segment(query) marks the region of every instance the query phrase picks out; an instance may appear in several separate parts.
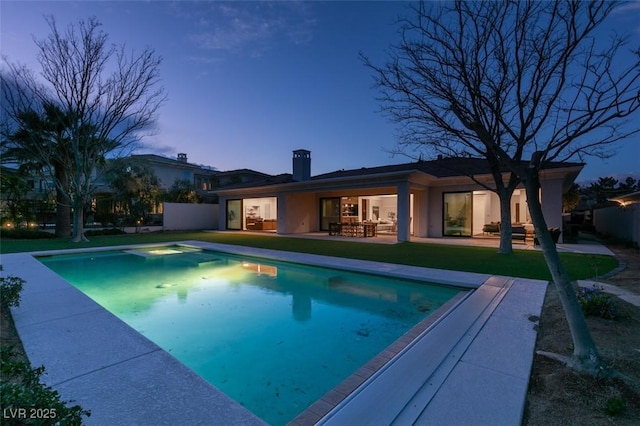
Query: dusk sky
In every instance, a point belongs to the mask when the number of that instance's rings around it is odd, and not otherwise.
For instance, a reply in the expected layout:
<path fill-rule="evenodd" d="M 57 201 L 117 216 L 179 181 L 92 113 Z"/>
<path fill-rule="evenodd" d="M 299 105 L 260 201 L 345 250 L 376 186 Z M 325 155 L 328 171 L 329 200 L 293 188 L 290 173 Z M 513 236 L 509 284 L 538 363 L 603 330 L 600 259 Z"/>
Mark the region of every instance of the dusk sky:
<path fill-rule="evenodd" d="M 1 51 L 12 62 L 21 62 L 38 71 L 33 38 L 44 39 L 50 32 L 43 16 L 52 13 L 62 31 L 70 24 L 94 16 L 102 23 L 110 41 L 138 51 L 150 45 L 162 57 L 161 76 L 168 98 L 159 115 L 157 134 L 144 139 L 148 152 L 175 158 L 178 152 L 187 153 L 189 162 L 211 166 L 221 170 L 248 168 L 272 174 L 291 172 L 292 149 L 309 149 L 312 153 L 312 175 L 338 170 L 407 162 L 407 157 L 391 157 L 387 151 L 395 146 L 395 125 L 380 114 L 370 70 L 361 63 L 359 52 L 369 56 L 374 63 L 381 64 L 387 59 L 385 51 L 398 37 L 396 17 L 407 14 L 405 2 L 300 2 L 116 1 L 2 1 L 0 5 Z M 621 144 L 616 156 L 607 160 L 591 159 L 577 180 L 581 182 L 604 176 L 640 175 L 640 135 Z M 632 44 L 638 47 L 640 38 L 640 0 L 611 16 L 609 25 L 633 36 Z"/>

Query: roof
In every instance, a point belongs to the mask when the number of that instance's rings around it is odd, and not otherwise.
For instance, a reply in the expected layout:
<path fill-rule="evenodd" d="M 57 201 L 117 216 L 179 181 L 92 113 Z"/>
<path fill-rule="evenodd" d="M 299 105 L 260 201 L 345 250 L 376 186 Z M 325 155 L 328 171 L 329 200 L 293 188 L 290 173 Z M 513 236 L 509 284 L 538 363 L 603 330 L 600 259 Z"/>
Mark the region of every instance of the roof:
<path fill-rule="evenodd" d="M 243 169 L 239 169 L 223 171 L 218 171 L 216 175 L 219 176 L 233 175 L 240 174 L 247 174 L 265 177 L 265 178 L 269 177 L 273 177 L 271 175 L 261 172 L 250 169 L 244 168 Z"/>
<path fill-rule="evenodd" d="M 211 192 L 217 192 L 220 190 L 259 187 L 279 184 L 295 182 L 291 174 L 285 173 L 284 174 L 274 175 L 265 175 L 265 177 L 235 184 L 229 184 L 222 187 L 213 189 Z"/>
<path fill-rule="evenodd" d="M 173 167 L 196 169 L 205 171 L 210 172 L 216 172 L 215 168 L 211 167 L 212 166 L 201 165 L 183 161 L 173 158 L 166 157 L 155 154 L 135 154 L 130 156 L 133 158 L 141 159 L 152 162 L 169 165 Z"/>
<path fill-rule="evenodd" d="M 491 171 L 487 160 L 482 158 L 469 158 L 451 157 L 427 161 L 421 160 L 409 163 L 345 170 L 340 170 L 313 176 L 304 183 L 320 183 L 325 180 L 333 180 L 345 178 L 370 177 L 377 175 L 404 173 L 421 172 L 439 179 L 444 178 L 486 175 L 490 175 Z M 272 185 L 299 182 L 294 180 L 292 174 L 281 174 L 247 182 L 230 185 L 214 190 L 215 193 L 220 190 L 262 187 Z M 583 168 L 584 163 L 557 162 L 549 162 L 544 165 L 543 169 Z M 501 172 L 505 173 L 509 170 L 505 167 Z M 572 176 L 571 183 L 576 178 Z"/>
<path fill-rule="evenodd" d="M 367 168 L 337 171 L 315 176 L 310 179 L 315 180 L 331 178 L 346 177 L 413 170 L 420 171 L 438 178 L 475 175 L 484 175 L 492 173 L 486 159 L 480 158 L 468 158 L 452 157 L 428 161 L 420 160 L 416 162 Z M 584 165 L 583 163 L 551 162 L 545 164 L 544 169 L 553 169 L 571 167 L 580 167 Z M 503 168 L 501 172 L 508 172 L 508 168 Z"/>

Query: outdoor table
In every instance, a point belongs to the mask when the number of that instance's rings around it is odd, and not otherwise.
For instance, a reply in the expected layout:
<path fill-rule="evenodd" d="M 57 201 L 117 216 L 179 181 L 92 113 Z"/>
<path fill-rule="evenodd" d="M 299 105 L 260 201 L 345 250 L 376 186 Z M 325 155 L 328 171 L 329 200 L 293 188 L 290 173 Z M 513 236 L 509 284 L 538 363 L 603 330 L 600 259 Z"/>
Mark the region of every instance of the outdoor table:
<path fill-rule="evenodd" d="M 377 223 L 361 222 L 343 222 L 341 223 L 329 223 L 329 235 L 336 235 L 354 237 L 374 237 L 377 233 Z"/>

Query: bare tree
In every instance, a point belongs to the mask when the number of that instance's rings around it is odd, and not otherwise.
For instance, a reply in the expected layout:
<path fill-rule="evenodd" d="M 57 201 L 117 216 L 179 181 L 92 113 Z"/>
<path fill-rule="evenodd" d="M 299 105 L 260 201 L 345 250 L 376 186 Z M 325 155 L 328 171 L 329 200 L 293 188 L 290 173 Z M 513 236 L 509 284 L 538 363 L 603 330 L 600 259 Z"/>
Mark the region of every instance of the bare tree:
<path fill-rule="evenodd" d="M 3 74 L 3 135 L 15 135 L 2 138 L 9 144 L 22 144 L 30 150 L 30 157 L 51 171 L 62 168 L 66 182 L 53 175 L 56 186 L 68 199 L 73 211 L 73 241 L 85 241 L 83 210 L 96 188 L 96 179 L 107 157 L 118 157 L 130 153 L 144 134 L 151 132 L 159 108 L 165 99 L 164 88 L 158 87 L 160 59 L 150 47 L 139 53 L 127 53 L 124 46 L 107 45 L 108 36 L 100 30 L 101 24 L 94 18 L 70 25 L 64 33 L 59 31 L 54 18 L 50 15 L 46 20 L 52 33 L 45 40 L 35 40 L 38 50 L 38 61 L 42 68 L 40 78 L 31 70 L 23 66 L 6 62 L 9 71 Z M 34 115 L 42 117 L 52 108 L 59 113 L 53 119 L 63 130 L 54 138 L 32 125 Z M 38 143 L 44 140 L 55 141 L 51 144 Z M 50 114 L 46 119 L 53 120 Z"/>
<path fill-rule="evenodd" d="M 586 155 L 607 156 L 616 143 L 639 131 L 638 125 L 629 119 L 639 108 L 640 50 L 636 45 L 625 63 L 616 60 L 629 39 L 613 34 L 610 38 L 598 37 L 597 30 L 618 4 L 606 1 L 567 1 L 545 2 L 530 1 L 470 2 L 451 2 L 411 5 L 409 18 L 402 20 L 402 41 L 389 50 L 390 59 L 382 66 L 373 65 L 365 56 L 364 63 L 373 70 L 384 111 L 402 127 L 398 149 L 422 149 L 458 156 L 484 157 L 488 160 L 501 201 L 502 223 L 510 223 L 509 200 L 514 188 L 520 183 L 524 185 L 532 221 L 546 261 L 566 313 L 574 344 L 573 356 L 562 360 L 575 368 L 593 372 L 598 372 L 602 362 L 586 324 L 569 277 L 561 262 L 545 222 L 539 198 L 540 174 L 547 162 L 581 159 Z"/>

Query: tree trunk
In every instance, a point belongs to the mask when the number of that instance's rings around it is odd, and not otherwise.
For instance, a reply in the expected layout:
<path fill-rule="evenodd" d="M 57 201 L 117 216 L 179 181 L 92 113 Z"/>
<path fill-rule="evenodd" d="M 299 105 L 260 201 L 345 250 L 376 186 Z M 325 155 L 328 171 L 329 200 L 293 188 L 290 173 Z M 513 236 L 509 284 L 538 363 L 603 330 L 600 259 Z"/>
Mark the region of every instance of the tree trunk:
<path fill-rule="evenodd" d="M 56 190 L 56 210 L 55 233 L 56 237 L 66 238 L 71 235 L 71 209 L 68 198 L 60 190 Z"/>
<path fill-rule="evenodd" d="M 500 231 L 500 243 L 498 251 L 499 254 L 512 254 L 512 238 L 511 215 L 511 199 L 512 191 L 510 192 L 505 190 L 497 192 L 500 200 L 500 220 L 501 220 L 499 229 Z"/>
<path fill-rule="evenodd" d="M 71 208 L 70 201 L 68 197 L 61 187 L 66 188 L 68 185 L 68 180 L 63 165 L 55 165 L 56 192 L 56 207 L 55 230 L 55 237 L 68 238 L 71 234 Z"/>
<path fill-rule="evenodd" d="M 72 242 L 85 242 L 89 241 L 84 234 L 84 206 L 82 202 L 74 202 L 73 215 L 73 233 Z"/>
<path fill-rule="evenodd" d="M 579 304 L 578 299 L 568 274 L 561 261 L 543 215 L 539 196 L 540 184 L 536 170 L 528 170 L 526 179 L 524 179 L 528 205 L 537 238 L 541 247 L 544 257 L 559 295 L 568 322 L 574 345 L 573 355 L 570 363 L 572 367 L 595 374 L 599 372 L 601 365 L 601 360 L 596 346 L 591 336 L 583 313 Z"/>

